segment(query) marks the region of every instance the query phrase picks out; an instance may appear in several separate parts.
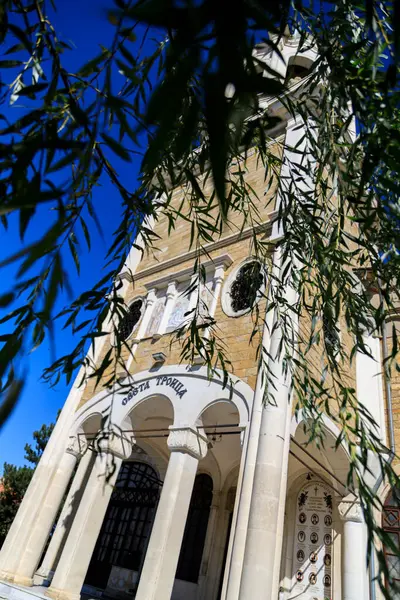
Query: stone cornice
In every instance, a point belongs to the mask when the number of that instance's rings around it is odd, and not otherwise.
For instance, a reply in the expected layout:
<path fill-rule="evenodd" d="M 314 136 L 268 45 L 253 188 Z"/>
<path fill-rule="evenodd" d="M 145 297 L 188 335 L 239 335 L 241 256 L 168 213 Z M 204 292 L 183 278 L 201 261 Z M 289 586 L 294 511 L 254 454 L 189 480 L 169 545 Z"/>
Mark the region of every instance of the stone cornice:
<path fill-rule="evenodd" d="M 275 211 L 269 214 L 269 221 L 254 228 L 249 228 L 205 245 L 202 254 L 206 256 L 210 252 L 249 238 L 253 235 L 255 229 L 255 233 L 264 233 L 270 235 L 273 223 L 277 217 L 277 212 Z M 136 282 L 144 278 L 168 269 L 198 257 L 198 250 L 193 250 L 167 260 L 158 262 L 148 268 L 136 273 L 130 280 Z"/>
<path fill-rule="evenodd" d="M 193 270 L 192 266 L 175 272 L 166 274 L 162 277 L 157 277 L 157 279 L 146 283 L 145 286 L 147 290 L 162 288 L 168 285 L 173 281 L 178 282 L 186 281 L 193 274 Z M 214 259 L 210 259 L 204 262 L 203 265 L 206 270 L 223 266 L 225 269 L 233 263 L 232 257 L 228 254 L 224 254 Z"/>

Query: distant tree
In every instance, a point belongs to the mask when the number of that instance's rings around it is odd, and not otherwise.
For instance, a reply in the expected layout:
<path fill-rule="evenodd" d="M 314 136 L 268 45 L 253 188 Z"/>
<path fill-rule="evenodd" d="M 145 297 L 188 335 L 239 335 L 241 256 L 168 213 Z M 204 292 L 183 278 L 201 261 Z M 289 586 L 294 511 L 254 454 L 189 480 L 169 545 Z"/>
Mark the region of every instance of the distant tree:
<path fill-rule="evenodd" d="M 40 429 L 33 432 L 33 437 L 36 444 L 34 449 L 31 444 L 26 443 L 24 449 L 25 453 L 24 459 L 36 466 L 38 463 L 44 450 L 51 435 L 55 425 L 54 423 L 50 423 L 49 425 L 43 424 Z M 60 411 L 58 411 L 56 419 L 57 421 Z"/>
<path fill-rule="evenodd" d="M 25 459 L 34 465 L 33 467 L 29 466 L 18 467 L 5 461 L 3 469 L 3 476 L 0 481 L 0 548 L 3 542 L 15 516 L 38 463 L 54 428 L 54 422 L 48 425 L 44 424 L 37 430 L 32 433 L 36 444 L 34 448 L 28 442 L 25 446 Z"/>
<path fill-rule="evenodd" d="M 0 544 L 1 546 L 10 527 L 27 488 L 31 480 L 35 468 L 26 466 L 20 467 L 4 462 L 2 482 L 0 489 Z"/>

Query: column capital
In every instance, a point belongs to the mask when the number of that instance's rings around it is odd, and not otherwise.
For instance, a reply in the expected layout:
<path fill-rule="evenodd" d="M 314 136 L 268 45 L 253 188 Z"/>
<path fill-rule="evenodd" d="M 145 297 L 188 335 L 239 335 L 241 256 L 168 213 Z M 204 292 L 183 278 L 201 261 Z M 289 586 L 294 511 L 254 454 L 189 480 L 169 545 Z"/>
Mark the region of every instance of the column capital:
<path fill-rule="evenodd" d="M 338 509 L 341 519 L 345 522 L 350 522 L 363 523 L 363 517 L 361 505 L 359 499 L 352 494 L 350 494 L 345 497 L 342 500 L 338 505 Z"/>
<path fill-rule="evenodd" d="M 68 440 L 66 449 L 66 453 L 70 454 L 76 458 L 78 459 L 81 454 L 82 454 L 83 450 L 80 446 L 77 436 L 70 436 Z"/>
<path fill-rule="evenodd" d="M 169 426 L 170 432 L 167 442 L 170 452 L 178 451 L 190 454 L 195 458 L 199 460 L 206 456 L 208 448 L 208 438 L 191 427 L 179 427 Z"/>
<path fill-rule="evenodd" d="M 217 267 L 216 265 L 214 276 L 213 278 L 216 283 L 222 283 L 224 279 L 225 273 L 225 266 L 223 265 L 218 265 Z"/>
<path fill-rule="evenodd" d="M 152 289 L 149 289 L 145 300 L 145 304 L 146 308 L 152 306 L 154 303 L 156 299 L 156 289 L 154 288 L 150 288 Z"/>
<path fill-rule="evenodd" d="M 166 295 L 167 300 L 174 298 L 176 298 L 175 297 L 177 293 L 176 283 L 177 282 L 173 281 L 169 283 L 167 288 Z"/>
<path fill-rule="evenodd" d="M 103 431 L 97 439 L 95 446 L 99 453 L 111 454 L 123 460 L 125 460 L 129 458 L 132 452 L 132 446 L 135 439 L 129 438 L 122 433 L 111 431 Z"/>

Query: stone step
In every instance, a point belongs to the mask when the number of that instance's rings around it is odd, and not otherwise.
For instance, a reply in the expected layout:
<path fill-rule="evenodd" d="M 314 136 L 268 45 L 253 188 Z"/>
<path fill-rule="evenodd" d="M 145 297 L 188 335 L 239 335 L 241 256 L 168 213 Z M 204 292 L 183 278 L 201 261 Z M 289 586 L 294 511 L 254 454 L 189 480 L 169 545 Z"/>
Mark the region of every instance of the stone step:
<path fill-rule="evenodd" d="M 49 600 L 45 593 L 46 587 L 42 586 L 36 586 L 28 587 L 18 586 L 14 584 L 8 582 L 0 581 L 0 598 L 7 600 Z"/>

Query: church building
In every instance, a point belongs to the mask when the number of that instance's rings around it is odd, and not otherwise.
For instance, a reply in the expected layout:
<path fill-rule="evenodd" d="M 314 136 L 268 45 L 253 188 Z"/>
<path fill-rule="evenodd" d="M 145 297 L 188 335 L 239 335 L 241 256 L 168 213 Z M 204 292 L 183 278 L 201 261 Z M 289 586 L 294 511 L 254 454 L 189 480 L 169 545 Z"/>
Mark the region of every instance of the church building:
<path fill-rule="evenodd" d="M 340 432 L 328 418 L 324 419 L 325 448 L 305 444 L 304 419 L 287 399 L 290 384 L 277 365 L 270 365 L 276 376 L 275 404 L 265 404 L 256 343 L 249 341 L 254 325 L 251 306 L 268 302 L 269 272 L 253 254 L 253 229 L 232 221 L 222 235 L 207 245 L 201 261 L 206 275 L 199 290 L 187 294 L 196 253 L 189 251 L 190 222 L 181 219 L 171 231 L 162 209 L 151 226 L 160 239 L 153 254 L 133 248 L 119 277 L 120 292 L 128 311 L 120 326 L 126 345 L 126 372 L 110 387 L 91 378 L 81 385 L 82 372 L 76 378 L 0 554 L 0 596 L 17 600 L 99 598 L 149 600 L 381 600 L 383 596 L 374 580 L 376 564 L 366 567 L 367 533 L 358 497 L 346 488 L 349 459 L 344 445 L 334 446 Z M 381 365 L 389 339 L 365 335 L 372 356 L 357 354 L 349 370 L 356 392 L 379 426 L 379 435 L 387 448 L 393 448 L 400 435 L 400 378 L 387 382 Z M 170 342 L 200 292 L 203 306 L 216 322 L 227 349 L 234 386 L 224 386 L 219 374 L 210 376 L 201 359 L 191 365 L 181 363 L 179 346 Z M 276 181 L 265 189 L 265 169 L 254 152 L 246 157 L 246 178 L 260 199 L 261 223 L 256 231 L 271 248 L 271 263 L 277 258 L 274 246 L 278 238 Z M 299 53 L 297 37 L 289 37 L 280 41 L 282 54 L 292 74 L 288 93 L 295 93 L 316 57 L 312 48 Z M 279 98 L 268 99 L 270 112 L 284 120 L 271 143 L 278 154 L 294 147 L 302 136 L 301 121 L 289 114 Z M 377 472 L 376 493 L 386 505 L 379 519 L 400 544 L 400 510 Z M 100 338 L 89 359 L 99 364 L 113 345 L 112 334 Z M 270 357 L 279 343 L 273 324 L 277 312 L 268 312 L 271 327 L 262 334 Z M 386 551 L 388 566 L 400 581 L 400 560 Z M 249 273 L 257 285 L 252 298 L 244 292 Z M 260 60 L 271 61 L 266 46 L 255 49 Z M 173 192 L 177 205 L 185 196 L 181 186 Z M 295 291 L 289 289 L 286 298 L 290 302 Z M 299 321 L 294 332 L 308 325 Z M 101 434 L 106 421 L 109 431 Z"/>

